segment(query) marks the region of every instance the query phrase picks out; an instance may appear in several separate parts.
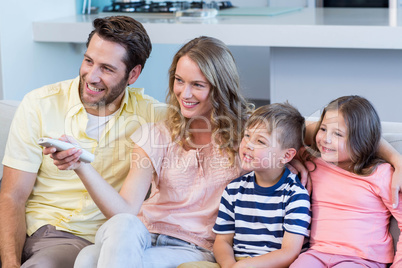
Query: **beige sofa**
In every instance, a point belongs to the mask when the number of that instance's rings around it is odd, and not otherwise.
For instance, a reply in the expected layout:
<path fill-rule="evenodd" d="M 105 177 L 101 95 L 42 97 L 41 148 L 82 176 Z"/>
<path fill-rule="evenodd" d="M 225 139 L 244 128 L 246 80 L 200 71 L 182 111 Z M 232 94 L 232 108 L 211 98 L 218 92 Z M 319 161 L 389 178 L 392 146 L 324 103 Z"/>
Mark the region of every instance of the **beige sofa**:
<path fill-rule="evenodd" d="M 17 107 L 19 103 L 18 101 L 8 101 L 0 100 L 0 162 L 1 164 L 4 154 L 4 152 L 7 139 L 9 130 L 13 116 Z M 0 179 L 2 178 L 3 172 L 3 166 L 4 165 L 0 164 Z"/>
<path fill-rule="evenodd" d="M 9 127 L 11 123 L 13 116 L 18 105 L 18 102 L 14 101 L 6 101 L 0 100 L 0 120 L 1 124 L 0 131 L 0 160 L 2 161 L 4 153 L 5 146 L 7 139 L 8 135 Z M 402 123 L 387 122 L 383 122 L 383 135 L 386 140 L 395 148 L 402 154 Z M 395 220 L 392 220 L 390 228 L 392 234 L 394 239 L 395 246 L 400 232 L 398 228 Z M 0 165 L 0 178 L 2 178 L 3 171 L 3 167 L 4 166 Z"/>

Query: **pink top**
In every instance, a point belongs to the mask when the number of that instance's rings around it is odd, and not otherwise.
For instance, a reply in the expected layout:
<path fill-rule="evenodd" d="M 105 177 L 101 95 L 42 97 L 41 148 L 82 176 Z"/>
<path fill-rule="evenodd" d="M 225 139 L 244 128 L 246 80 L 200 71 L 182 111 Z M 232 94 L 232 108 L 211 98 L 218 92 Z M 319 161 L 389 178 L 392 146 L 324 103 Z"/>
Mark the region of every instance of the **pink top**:
<path fill-rule="evenodd" d="M 312 196 L 312 211 L 311 234 L 310 242 L 311 248 L 321 252 L 344 255 L 354 256 L 382 263 L 389 263 L 394 262 L 395 267 L 402 267 L 402 243 L 398 242 L 398 251 L 394 259 L 393 241 L 388 229 L 391 213 L 397 219 L 400 230 L 402 226 L 402 205 L 397 209 L 392 209 L 391 190 L 391 177 L 394 169 L 388 164 L 381 164 L 371 176 L 360 176 L 342 169 L 332 164 L 327 163 L 321 159 L 315 159 L 316 169 L 310 173 L 313 187 Z M 310 171 L 313 167 L 311 161 L 308 165 Z"/>
<path fill-rule="evenodd" d="M 218 152 L 218 146 L 212 143 L 200 149 L 186 151 L 178 144 L 171 141 L 171 137 L 163 122 L 159 123 L 144 125 L 130 137 L 149 155 L 155 169 L 152 185 L 152 191 L 150 197 L 143 204 L 138 216 L 150 232 L 168 235 L 190 242 L 207 249 L 212 250 L 215 234 L 211 231 L 217 216 L 221 196 L 227 184 L 240 175 L 240 168 L 238 164 L 233 167 L 228 166 L 229 159 Z"/>

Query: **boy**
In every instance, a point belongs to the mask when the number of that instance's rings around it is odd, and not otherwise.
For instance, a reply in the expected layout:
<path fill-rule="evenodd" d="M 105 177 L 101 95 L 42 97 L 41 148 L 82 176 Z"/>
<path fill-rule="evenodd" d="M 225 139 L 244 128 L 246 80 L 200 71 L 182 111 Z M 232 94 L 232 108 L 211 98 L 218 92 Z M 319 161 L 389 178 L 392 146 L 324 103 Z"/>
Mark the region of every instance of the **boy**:
<path fill-rule="evenodd" d="M 251 116 L 247 124 L 244 137 L 240 145 L 239 152 L 242 169 L 248 173 L 232 181 L 226 188 L 222 197 L 218 216 L 213 231 L 217 234 L 213 249 L 216 260 L 218 264 L 205 262 L 190 263 L 179 266 L 180 268 L 187 267 L 287 267 L 296 259 L 300 252 L 305 238 L 309 236 L 310 210 L 310 199 L 307 191 L 300 182 L 297 176 L 287 169 L 286 164 L 291 161 L 303 143 L 304 119 L 296 109 L 288 103 L 282 104 L 272 104 L 258 108 Z"/>

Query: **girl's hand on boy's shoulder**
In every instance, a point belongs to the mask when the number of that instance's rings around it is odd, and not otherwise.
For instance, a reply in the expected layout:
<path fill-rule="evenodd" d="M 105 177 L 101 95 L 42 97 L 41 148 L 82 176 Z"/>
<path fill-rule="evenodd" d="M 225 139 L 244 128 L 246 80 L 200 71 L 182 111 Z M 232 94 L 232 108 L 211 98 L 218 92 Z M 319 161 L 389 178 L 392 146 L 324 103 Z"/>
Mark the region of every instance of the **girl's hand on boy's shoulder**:
<path fill-rule="evenodd" d="M 298 175 L 303 186 L 307 189 L 309 194 L 311 194 L 312 187 L 311 184 L 311 179 L 308 171 L 304 164 L 299 160 L 297 159 L 292 159 L 287 165 L 287 166 L 291 172 Z"/>

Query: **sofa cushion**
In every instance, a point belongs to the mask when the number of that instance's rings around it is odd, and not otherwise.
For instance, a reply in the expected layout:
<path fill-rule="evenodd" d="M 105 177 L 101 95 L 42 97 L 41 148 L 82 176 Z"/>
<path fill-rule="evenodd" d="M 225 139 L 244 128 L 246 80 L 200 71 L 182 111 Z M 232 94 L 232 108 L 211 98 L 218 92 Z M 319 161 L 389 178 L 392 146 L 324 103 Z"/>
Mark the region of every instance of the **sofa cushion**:
<path fill-rule="evenodd" d="M 19 103 L 18 101 L 2 100 L 0 100 L 0 120 L 1 124 L 0 131 L 0 180 L 1 180 L 3 173 L 3 166 L 1 163 L 2 159 L 3 160 L 5 148 L 6 143 L 9 132 L 9 130 L 14 114 Z"/>

